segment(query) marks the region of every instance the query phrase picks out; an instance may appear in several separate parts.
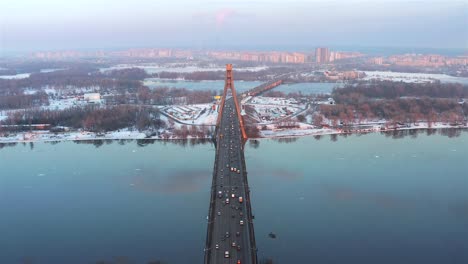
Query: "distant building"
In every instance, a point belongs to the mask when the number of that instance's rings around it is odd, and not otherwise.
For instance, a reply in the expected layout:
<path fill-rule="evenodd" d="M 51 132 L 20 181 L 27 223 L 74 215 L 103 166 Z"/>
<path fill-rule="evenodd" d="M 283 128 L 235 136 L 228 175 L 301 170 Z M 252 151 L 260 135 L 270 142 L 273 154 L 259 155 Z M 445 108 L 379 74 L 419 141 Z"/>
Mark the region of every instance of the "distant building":
<path fill-rule="evenodd" d="M 318 63 L 326 63 L 330 62 L 330 52 L 328 48 L 324 47 L 318 47 L 320 48 L 316 48 L 315 53 L 315 61 Z"/>
<path fill-rule="evenodd" d="M 369 61 L 372 63 L 378 65 L 382 65 L 383 63 L 383 57 L 377 57 L 373 58 Z"/>
<path fill-rule="evenodd" d="M 85 94 L 84 95 L 84 100 L 88 102 L 89 103 L 97 104 L 101 103 L 101 100 L 100 93 L 87 93 Z"/>

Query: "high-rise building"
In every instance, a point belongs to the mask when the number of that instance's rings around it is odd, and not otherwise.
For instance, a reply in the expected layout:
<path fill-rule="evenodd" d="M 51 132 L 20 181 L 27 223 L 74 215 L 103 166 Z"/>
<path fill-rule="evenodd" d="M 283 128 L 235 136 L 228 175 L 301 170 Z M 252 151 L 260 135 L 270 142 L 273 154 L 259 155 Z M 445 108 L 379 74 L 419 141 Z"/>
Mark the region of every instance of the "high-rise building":
<path fill-rule="evenodd" d="M 318 63 L 326 63 L 330 62 L 330 52 L 328 48 L 324 47 L 318 47 L 320 48 L 316 48 L 315 53 L 315 61 Z"/>

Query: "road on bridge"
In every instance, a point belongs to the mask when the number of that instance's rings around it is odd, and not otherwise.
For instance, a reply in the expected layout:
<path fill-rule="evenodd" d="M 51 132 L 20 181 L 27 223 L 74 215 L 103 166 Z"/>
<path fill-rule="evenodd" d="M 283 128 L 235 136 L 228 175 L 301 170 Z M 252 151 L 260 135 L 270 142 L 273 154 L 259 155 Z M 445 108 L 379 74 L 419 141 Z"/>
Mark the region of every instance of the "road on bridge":
<path fill-rule="evenodd" d="M 216 137 L 217 143 L 216 156 L 213 175 L 212 191 L 208 221 L 208 226 L 207 239 L 205 251 L 205 264 L 227 264 L 236 263 L 246 264 L 257 263 L 255 239 L 253 227 L 249 190 L 244 155 L 244 144 L 241 132 L 239 119 L 237 114 L 234 99 L 231 97 L 226 99 Z"/>

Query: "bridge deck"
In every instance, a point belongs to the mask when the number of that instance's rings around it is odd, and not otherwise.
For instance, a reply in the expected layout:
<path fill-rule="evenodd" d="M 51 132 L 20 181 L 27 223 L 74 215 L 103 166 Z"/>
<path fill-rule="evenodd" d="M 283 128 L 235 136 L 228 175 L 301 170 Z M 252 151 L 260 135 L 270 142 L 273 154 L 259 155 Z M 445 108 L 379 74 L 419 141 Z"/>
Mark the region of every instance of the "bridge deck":
<path fill-rule="evenodd" d="M 237 264 L 239 260 L 241 264 L 246 264 L 257 263 L 255 238 L 253 227 L 249 190 L 243 148 L 243 142 L 238 115 L 236 113 L 235 104 L 233 98 L 228 98 L 225 103 L 216 136 L 217 142 L 216 156 L 214 167 L 208 223 L 208 227 L 205 254 L 205 263 L 210 264 L 230 263 Z M 226 256 L 226 250 L 229 254 L 229 257 Z M 242 203 L 238 198 L 242 197 Z M 229 204 L 225 201 L 229 198 Z M 233 172 L 231 168 L 236 169 Z"/>

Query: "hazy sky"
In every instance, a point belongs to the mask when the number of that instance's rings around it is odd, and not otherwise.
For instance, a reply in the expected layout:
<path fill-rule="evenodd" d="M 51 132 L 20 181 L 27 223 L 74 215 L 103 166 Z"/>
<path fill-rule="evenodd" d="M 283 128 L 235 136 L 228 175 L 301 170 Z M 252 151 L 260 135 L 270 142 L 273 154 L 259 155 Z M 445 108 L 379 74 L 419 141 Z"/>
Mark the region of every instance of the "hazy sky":
<path fill-rule="evenodd" d="M 4 51 L 21 50 L 26 51 L 51 49 L 103 48 L 146 47 L 188 47 L 201 48 L 246 47 L 279 47 L 283 46 L 303 48 L 320 45 L 345 46 L 425 47 L 442 48 L 468 48 L 468 0 L 457 1 L 445 0 L 404 1 L 400 0 L 342 0 L 338 1 L 310 0 L 125 0 L 0 0 L 0 48 Z"/>

